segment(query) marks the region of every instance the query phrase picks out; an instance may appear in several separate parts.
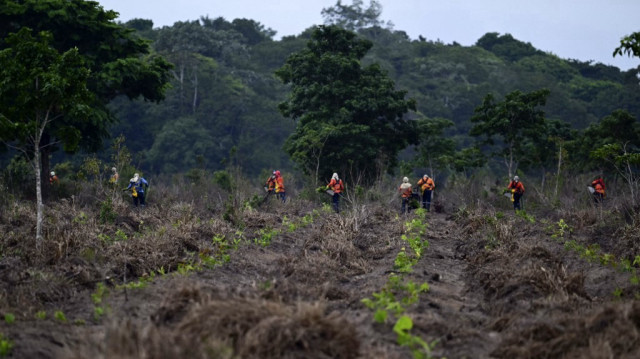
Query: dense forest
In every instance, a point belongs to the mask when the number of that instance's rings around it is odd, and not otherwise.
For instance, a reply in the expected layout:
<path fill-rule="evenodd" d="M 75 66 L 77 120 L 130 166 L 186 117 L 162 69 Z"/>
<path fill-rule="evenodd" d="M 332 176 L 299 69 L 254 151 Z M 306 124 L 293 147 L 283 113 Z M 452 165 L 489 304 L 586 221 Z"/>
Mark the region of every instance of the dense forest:
<path fill-rule="evenodd" d="M 174 64 L 170 89 L 164 102 L 158 104 L 118 99 L 110 105 L 120 122 L 110 130 L 113 135 L 124 134 L 131 149 L 140 154 L 142 166 L 154 173 L 183 172 L 200 165 L 210 169 L 221 169 L 232 151 L 235 162 L 248 174 L 255 175 L 264 169 L 292 167 L 283 148 L 284 141 L 294 131 L 295 122 L 278 113 L 278 104 L 285 99 L 288 89 L 274 74 L 292 54 L 303 49 L 311 37 L 312 28 L 297 36 L 274 40 L 274 32 L 253 20 L 237 19 L 230 22 L 222 18 L 205 18 L 154 29 L 150 20 L 133 20 L 123 25 L 137 29 L 139 36 L 153 40 L 153 49 Z M 403 31 L 370 25 L 365 21 L 350 26 L 360 37 L 371 42 L 372 46 L 362 60 L 363 65 L 378 64 L 396 84 L 396 88 L 407 91 L 407 98 L 415 99 L 416 109 L 406 116 L 423 122 L 421 137 L 425 146 L 434 140 L 434 126 L 454 141 L 458 150 L 476 143 L 469 135 L 475 110 L 489 93 L 499 100 L 516 89 L 525 92 L 549 89 L 543 108 L 547 122 L 570 126 L 563 135 L 565 140 L 575 140 L 580 134 L 569 130 L 584 130 L 621 108 L 636 119 L 640 113 L 640 91 L 636 69 L 623 72 L 612 66 L 559 58 L 518 40 L 507 34 L 488 33 L 479 39 L 475 46 L 467 47 L 420 38 L 411 40 Z M 588 152 L 576 153 L 576 161 L 590 156 Z M 425 167 L 427 159 L 421 158 L 415 167 Z"/>
<path fill-rule="evenodd" d="M 411 39 L 401 30 L 387 26 L 380 20 L 382 8 L 374 1 L 365 9 L 360 1 L 351 6 L 340 4 L 322 11 L 326 21 L 353 32 L 361 39 L 370 43 L 370 49 L 360 58 L 362 66 L 375 65 L 395 83 L 395 88 L 406 92 L 406 99 L 415 103 L 415 108 L 403 115 L 415 124 L 400 157 L 405 165 L 437 172 L 468 169 L 481 163 L 480 156 L 491 158 L 502 152 L 489 145 L 485 133 L 473 137 L 474 117 L 490 95 L 492 105 L 498 106 L 507 95 L 516 91 L 526 93 L 544 90 L 549 91 L 537 105 L 544 118 L 542 127 L 527 129 L 514 150 L 522 157 L 518 169 L 554 168 L 561 142 L 570 150 L 565 161 L 580 170 L 602 169 L 601 161 L 590 160 L 590 152 L 603 144 L 601 139 L 608 121 L 618 128 L 617 122 L 631 119 L 632 132 L 637 133 L 635 120 L 640 114 L 640 93 L 637 68 L 624 72 L 615 67 L 572 59 L 562 59 L 506 34 L 486 33 L 471 47 L 431 40 L 428 36 Z M 136 19 L 120 25 L 133 31 L 130 36 L 150 43 L 151 56 L 159 55 L 173 66 L 168 71 L 169 85 L 162 101 L 156 101 L 160 96 L 142 96 L 138 93 L 116 92 L 106 98 L 111 120 L 97 137 L 114 138 L 123 135 L 137 168 L 149 174 L 168 174 L 183 173 L 196 168 L 214 171 L 233 165 L 252 177 L 273 169 L 304 169 L 304 165 L 294 166 L 292 145 L 286 152 L 283 146 L 296 127 L 296 119 L 284 117 L 278 109 L 292 88 L 275 75 L 291 55 L 305 49 L 316 27 L 312 27 L 298 35 L 274 40 L 276 32 L 253 20 L 203 17 L 195 20 L 154 29 L 152 20 Z M 98 157 L 108 162 L 112 154 L 107 146 L 99 147 L 92 143 L 85 147 L 65 146 L 67 152 L 99 150 Z M 52 160 L 64 173 L 69 167 L 62 162 L 80 163 L 82 156 L 66 157 L 59 150 Z M 343 140 L 336 138 L 331 146 L 344 150 Z M 495 135 L 498 144 L 505 140 L 497 128 Z M 2 158 L 5 165 L 15 152 L 10 152 Z M 547 148 L 546 154 L 532 150 L 541 146 Z"/>

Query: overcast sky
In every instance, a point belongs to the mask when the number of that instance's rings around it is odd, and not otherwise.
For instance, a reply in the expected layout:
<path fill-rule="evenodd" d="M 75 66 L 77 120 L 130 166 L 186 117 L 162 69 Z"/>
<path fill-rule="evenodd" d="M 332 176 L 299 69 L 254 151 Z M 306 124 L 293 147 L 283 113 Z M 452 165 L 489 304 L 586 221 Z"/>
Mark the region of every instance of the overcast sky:
<path fill-rule="evenodd" d="M 446 43 L 457 42 L 466 46 L 472 45 L 486 32 L 510 33 L 518 40 L 529 42 L 538 49 L 555 54 L 566 59 L 590 60 L 616 66 L 624 70 L 640 66 L 640 59 L 626 56 L 613 58 L 612 54 L 623 36 L 640 31 L 640 0 L 378 0 L 383 8 L 381 20 L 393 22 L 395 30 L 403 30 L 414 40 L 420 35 L 430 40 L 440 40 Z M 221 16 L 230 21 L 236 18 L 252 19 L 278 32 L 276 38 L 289 35 L 297 35 L 310 26 L 324 23 L 320 10 L 336 4 L 336 0 L 114 0 L 97 0 L 106 9 L 114 10 L 120 14 L 119 20 L 125 22 L 133 18 L 152 19 L 155 27 L 169 26 L 178 21 L 196 20 L 203 16 L 214 18 Z M 351 0 L 343 0 L 343 4 L 352 4 Z M 364 0 L 367 7 L 370 0 Z"/>

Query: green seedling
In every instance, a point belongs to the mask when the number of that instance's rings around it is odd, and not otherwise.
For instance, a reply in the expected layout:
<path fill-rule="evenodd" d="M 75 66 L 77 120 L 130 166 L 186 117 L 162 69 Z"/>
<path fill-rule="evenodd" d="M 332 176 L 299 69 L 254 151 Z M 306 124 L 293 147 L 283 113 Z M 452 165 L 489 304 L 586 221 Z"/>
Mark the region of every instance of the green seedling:
<path fill-rule="evenodd" d="M 5 323 L 9 324 L 13 324 L 15 321 L 15 315 L 11 313 L 7 313 L 4 315 L 4 319 Z"/>
<path fill-rule="evenodd" d="M 35 318 L 39 320 L 43 320 L 46 319 L 46 312 L 42 310 L 35 313 Z"/>
<path fill-rule="evenodd" d="M 56 320 L 62 323 L 66 323 L 67 321 L 67 319 L 65 315 L 62 311 L 59 310 L 54 312 L 54 316 L 55 320 Z"/>
<path fill-rule="evenodd" d="M 14 345 L 13 341 L 5 337 L 4 336 L 4 335 L 0 333 L 0 357 L 6 357 L 10 355 L 12 351 Z"/>
<path fill-rule="evenodd" d="M 428 359 L 432 358 L 431 353 L 438 341 L 435 341 L 428 343 L 419 337 L 411 334 L 410 332 L 413 327 L 413 322 L 411 318 L 403 314 L 396 322 L 393 329 L 397 336 L 397 344 L 403 346 L 408 347 L 411 351 L 414 359 Z"/>

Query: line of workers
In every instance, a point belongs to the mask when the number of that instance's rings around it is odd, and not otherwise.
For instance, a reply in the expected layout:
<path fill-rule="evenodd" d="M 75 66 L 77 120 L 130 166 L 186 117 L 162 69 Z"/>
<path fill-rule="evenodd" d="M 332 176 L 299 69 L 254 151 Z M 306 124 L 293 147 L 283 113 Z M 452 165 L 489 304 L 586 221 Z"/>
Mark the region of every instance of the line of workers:
<path fill-rule="evenodd" d="M 525 192 L 524 184 L 520 180 L 519 176 L 515 175 L 503 193 L 509 194 L 515 211 L 521 210 L 521 199 Z M 422 207 L 429 211 L 432 197 L 435 186 L 434 181 L 426 174 L 418 181 L 417 185 L 422 193 Z M 413 189 L 407 177 L 403 177 L 403 182 L 398 189 L 402 196 L 401 214 L 410 210 L 409 201 L 416 196 L 420 196 L 413 193 Z M 597 176 L 588 187 L 589 191 L 592 193 L 593 199 L 596 205 L 601 204 L 606 196 L 605 191 L 605 185 L 601 176 Z"/>

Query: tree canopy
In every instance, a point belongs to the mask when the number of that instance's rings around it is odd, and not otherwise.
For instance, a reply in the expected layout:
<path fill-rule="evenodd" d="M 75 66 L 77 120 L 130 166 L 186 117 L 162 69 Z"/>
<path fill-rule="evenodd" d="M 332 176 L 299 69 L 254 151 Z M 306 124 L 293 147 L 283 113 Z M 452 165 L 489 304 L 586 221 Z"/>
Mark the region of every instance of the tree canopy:
<path fill-rule="evenodd" d="M 291 92 L 287 100 L 279 105 L 280 113 L 297 121 L 295 132 L 286 140 L 285 149 L 307 174 L 319 175 L 338 171 L 364 175 L 364 178 L 374 178 L 378 171 L 395 166 L 397 153 L 409 144 L 417 141 L 415 124 L 403 116 L 410 110 L 415 109 L 415 100 L 405 99 L 406 91 L 395 90 L 394 82 L 375 64 L 363 67 L 360 62 L 372 45 L 370 41 L 359 38 L 356 34 L 335 26 L 320 26 L 313 31 L 306 48 L 290 56 L 283 67 L 275 73 L 286 84 L 291 84 Z M 322 158 L 318 159 L 318 153 L 322 153 Z"/>

